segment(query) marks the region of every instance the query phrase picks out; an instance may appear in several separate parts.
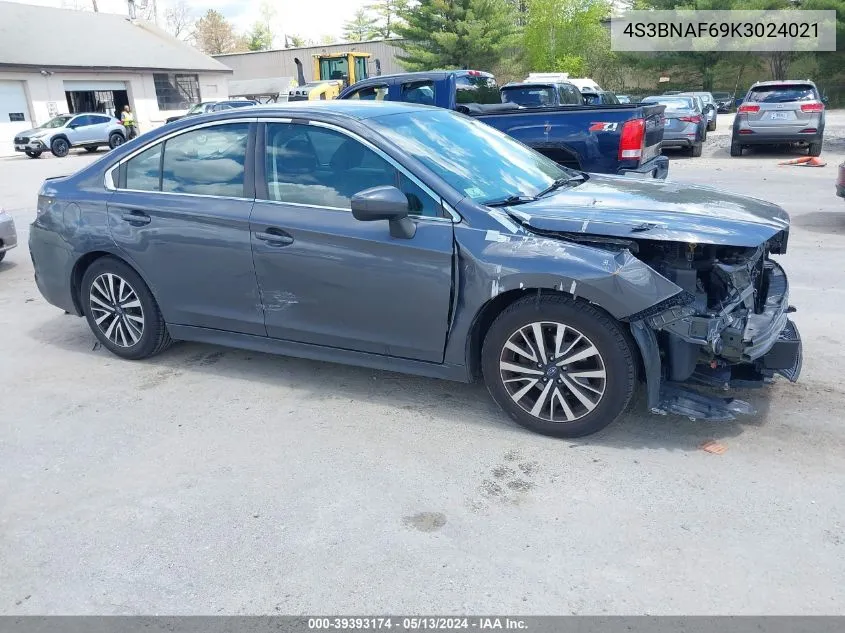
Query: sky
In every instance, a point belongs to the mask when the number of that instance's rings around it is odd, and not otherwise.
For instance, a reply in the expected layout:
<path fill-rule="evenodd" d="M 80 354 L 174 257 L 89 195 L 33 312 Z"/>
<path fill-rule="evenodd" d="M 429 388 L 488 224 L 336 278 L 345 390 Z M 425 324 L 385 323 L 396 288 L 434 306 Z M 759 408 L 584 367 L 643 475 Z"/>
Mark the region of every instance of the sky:
<path fill-rule="evenodd" d="M 307 39 L 319 40 L 322 35 L 341 36 L 344 22 L 352 18 L 356 10 L 370 3 L 373 0 L 266 0 L 277 11 L 273 26 L 276 34 L 298 35 Z M 261 0 L 185 0 L 195 17 L 199 17 L 209 9 L 217 10 L 230 20 L 238 31 L 246 31 L 260 16 Z M 22 0 L 27 4 L 71 8 L 91 8 L 91 0 Z M 128 14 L 128 4 L 126 0 L 97 0 L 101 12 Z M 179 0 L 156 0 L 160 23 L 163 24 L 166 7 L 175 5 Z M 282 47 L 282 40 L 279 36 L 275 46 Z M 136 0 L 136 7 L 144 2 L 153 0 Z"/>

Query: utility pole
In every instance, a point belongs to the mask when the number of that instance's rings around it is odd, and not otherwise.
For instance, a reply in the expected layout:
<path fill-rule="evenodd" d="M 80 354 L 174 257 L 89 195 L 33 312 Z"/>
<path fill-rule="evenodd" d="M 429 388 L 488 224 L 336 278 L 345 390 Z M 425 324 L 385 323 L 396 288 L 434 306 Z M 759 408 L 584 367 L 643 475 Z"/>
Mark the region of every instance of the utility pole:
<path fill-rule="evenodd" d="M 97 0 L 92 0 L 93 10 L 94 12 L 98 12 L 98 7 Z"/>

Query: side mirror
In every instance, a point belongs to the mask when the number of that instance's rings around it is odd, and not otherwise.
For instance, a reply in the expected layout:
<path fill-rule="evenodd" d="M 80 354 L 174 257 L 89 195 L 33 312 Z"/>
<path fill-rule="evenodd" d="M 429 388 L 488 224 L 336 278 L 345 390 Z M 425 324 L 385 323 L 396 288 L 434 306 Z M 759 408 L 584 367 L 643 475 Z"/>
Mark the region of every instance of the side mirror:
<path fill-rule="evenodd" d="M 407 196 L 394 186 L 379 186 L 360 191 L 351 198 L 351 208 L 353 216 L 359 221 L 366 221 L 389 220 L 390 235 L 395 238 L 410 239 L 415 236 L 416 224 L 408 217 L 410 209 Z"/>
<path fill-rule="evenodd" d="M 67 125 L 68 129 L 75 129 L 80 126 L 76 123 L 71 123 Z"/>

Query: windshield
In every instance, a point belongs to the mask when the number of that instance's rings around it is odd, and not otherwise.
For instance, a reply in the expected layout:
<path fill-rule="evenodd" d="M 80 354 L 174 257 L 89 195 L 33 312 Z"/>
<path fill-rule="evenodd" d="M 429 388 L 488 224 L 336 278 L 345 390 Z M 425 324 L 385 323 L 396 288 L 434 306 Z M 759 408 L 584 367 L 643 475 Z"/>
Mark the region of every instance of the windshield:
<path fill-rule="evenodd" d="M 781 103 L 797 101 L 811 101 L 817 99 L 814 88 L 809 85 L 767 85 L 754 88 L 748 94 L 746 101 L 752 102 L 773 103 Z"/>
<path fill-rule="evenodd" d="M 561 167 L 554 162 L 492 127 L 459 114 L 444 110 L 425 110 L 371 118 L 366 122 L 393 143 L 418 160 L 454 188 L 477 202 L 492 201 L 514 196 L 535 196 L 548 187 L 557 179 L 574 176 L 578 173 Z"/>
<path fill-rule="evenodd" d="M 667 110 L 688 110 L 693 109 L 692 98 L 653 97 L 647 97 L 642 100 L 642 104 L 654 103 L 666 106 Z"/>
<path fill-rule="evenodd" d="M 506 103 L 514 103 L 522 106 L 531 107 L 535 107 L 555 105 L 555 91 L 553 87 L 549 86 L 525 86 L 521 87 L 516 86 L 512 87 L 505 87 L 501 89 L 501 93 L 502 101 Z"/>
<path fill-rule="evenodd" d="M 39 129 L 47 129 L 64 127 L 73 116 L 74 115 L 65 115 L 56 117 L 42 125 L 37 128 Z"/>
<path fill-rule="evenodd" d="M 200 103 L 195 105 L 188 110 L 188 114 L 193 114 L 200 113 L 202 112 L 205 105 L 204 103 Z"/>

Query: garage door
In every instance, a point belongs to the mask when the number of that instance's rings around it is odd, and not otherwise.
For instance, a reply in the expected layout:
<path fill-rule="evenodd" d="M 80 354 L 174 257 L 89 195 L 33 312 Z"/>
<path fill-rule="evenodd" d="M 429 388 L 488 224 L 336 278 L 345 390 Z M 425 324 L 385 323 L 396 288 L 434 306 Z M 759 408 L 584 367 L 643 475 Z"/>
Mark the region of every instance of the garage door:
<path fill-rule="evenodd" d="M 13 140 L 15 133 L 32 128 L 23 81 L 0 81 L 0 156 L 14 155 Z"/>

